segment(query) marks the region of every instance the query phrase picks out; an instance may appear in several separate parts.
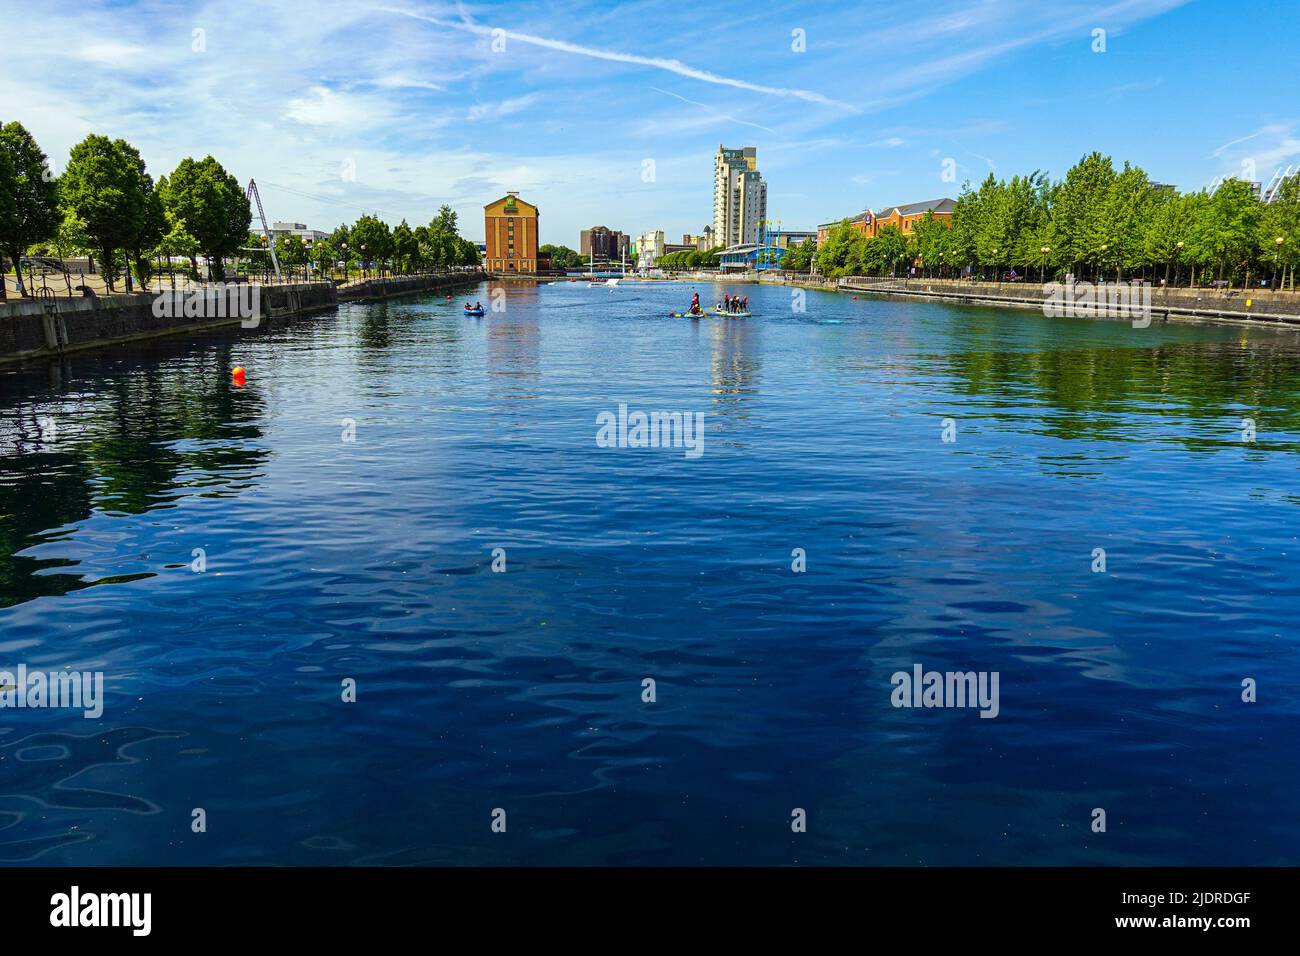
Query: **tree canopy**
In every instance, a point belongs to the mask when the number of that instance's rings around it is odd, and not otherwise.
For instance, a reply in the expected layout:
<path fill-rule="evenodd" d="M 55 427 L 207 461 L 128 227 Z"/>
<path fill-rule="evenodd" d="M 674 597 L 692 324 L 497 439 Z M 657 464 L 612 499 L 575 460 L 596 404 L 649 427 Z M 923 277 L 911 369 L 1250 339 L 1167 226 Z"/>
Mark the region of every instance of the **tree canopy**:
<path fill-rule="evenodd" d="M 18 121 L 0 125 L 0 250 L 13 261 L 21 292 L 26 291 L 19 266 L 19 259 L 28 246 L 56 235 L 61 219 L 58 207 L 56 181 L 47 164 L 47 158 L 28 131 Z"/>

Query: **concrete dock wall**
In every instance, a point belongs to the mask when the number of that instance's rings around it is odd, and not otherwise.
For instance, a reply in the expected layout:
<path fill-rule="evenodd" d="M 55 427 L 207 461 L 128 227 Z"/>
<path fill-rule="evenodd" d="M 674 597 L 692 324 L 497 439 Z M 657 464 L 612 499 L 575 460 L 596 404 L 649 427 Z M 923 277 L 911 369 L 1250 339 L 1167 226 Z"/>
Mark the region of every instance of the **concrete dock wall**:
<path fill-rule="evenodd" d="M 279 285 L 207 287 L 187 291 L 120 294 L 104 296 L 10 299 L 0 302 L 0 363 L 19 362 L 130 341 L 236 325 L 255 328 L 264 322 L 333 307 L 348 301 L 370 301 L 477 283 L 483 278 L 481 273 L 448 274 L 374 279 L 341 288 L 328 281 Z M 241 311 L 231 306 L 239 299 L 254 306 L 251 311 Z"/>

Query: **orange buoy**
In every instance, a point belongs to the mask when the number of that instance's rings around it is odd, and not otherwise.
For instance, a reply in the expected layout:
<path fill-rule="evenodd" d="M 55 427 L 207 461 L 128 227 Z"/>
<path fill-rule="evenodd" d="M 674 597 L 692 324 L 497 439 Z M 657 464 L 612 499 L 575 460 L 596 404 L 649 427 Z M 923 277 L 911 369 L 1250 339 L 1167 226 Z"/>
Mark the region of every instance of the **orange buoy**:
<path fill-rule="evenodd" d="M 232 383 L 237 386 L 242 386 L 245 384 L 246 372 L 243 367 L 235 367 L 232 371 Z"/>

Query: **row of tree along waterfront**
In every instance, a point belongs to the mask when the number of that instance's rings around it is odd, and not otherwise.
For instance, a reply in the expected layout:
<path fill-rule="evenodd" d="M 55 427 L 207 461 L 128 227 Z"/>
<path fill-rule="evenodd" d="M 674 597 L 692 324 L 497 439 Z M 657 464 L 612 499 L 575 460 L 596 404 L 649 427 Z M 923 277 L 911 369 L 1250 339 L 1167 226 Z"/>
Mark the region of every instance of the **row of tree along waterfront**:
<path fill-rule="evenodd" d="M 949 224 L 928 214 L 907 234 L 888 226 L 870 239 L 843 221 L 818 248 L 812 240 L 789 251 L 780 265 L 788 271 L 816 271 L 824 276 L 921 274 L 926 276 L 1035 277 L 1041 280 L 1066 275 L 1146 279 L 1154 282 L 1295 287 L 1295 271 L 1300 262 L 1300 176 L 1284 180 L 1274 201 L 1265 204 L 1246 181 L 1227 179 L 1215 190 L 1180 195 L 1151 183 L 1143 170 L 1127 163 L 1117 171 L 1110 158 L 1094 152 L 1070 169 L 1063 180 L 1054 182 L 1041 172 L 1001 181 L 991 174 L 976 190 L 966 183 Z"/>
<path fill-rule="evenodd" d="M 224 279 L 225 259 L 242 257 L 251 268 L 264 269 L 270 260 L 264 236 L 249 233 L 253 213 L 244 187 L 213 157 L 183 159 L 171 174 L 154 180 L 138 150 L 124 140 L 91 134 L 71 149 L 64 173 L 55 176 L 41 147 L 19 122 L 0 125 L 0 254 L 13 264 L 20 292 L 28 295 L 30 282 L 24 283 L 20 264 L 24 256 L 94 256 L 109 291 L 122 277 L 129 292 L 135 279 L 145 288 L 164 263 L 170 273 L 175 260 L 188 264 L 188 274 L 197 280 L 199 255 L 207 260 L 212 279 Z M 290 268 L 315 265 L 320 275 L 394 272 L 400 274 L 479 264 L 478 247 L 457 235 L 456 213 L 444 205 L 429 225 L 412 228 L 404 220 L 394 228 L 374 216 L 364 215 L 351 225 L 341 225 L 326 238 L 307 245 L 298 235 L 281 236 L 277 241 L 277 257 Z"/>

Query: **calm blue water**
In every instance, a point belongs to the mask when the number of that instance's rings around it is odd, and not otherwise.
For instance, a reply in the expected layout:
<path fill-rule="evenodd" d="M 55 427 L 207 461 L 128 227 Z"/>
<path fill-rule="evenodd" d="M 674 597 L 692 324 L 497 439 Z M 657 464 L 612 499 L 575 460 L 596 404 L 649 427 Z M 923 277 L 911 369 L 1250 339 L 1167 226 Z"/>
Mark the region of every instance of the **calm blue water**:
<path fill-rule="evenodd" d="M 1300 335 L 1266 329 L 1075 320 L 807 292 L 806 312 L 793 312 L 791 289 L 743 287 L 757 316 L 746 321 L 662 319 L 689 301 L 688 285 L 509 287 L 503 312 L 472 320 L 441 298 L 346 306 L 272 331 L 223 333 L 73 357 L 60 366 L 0 370 L 0 668 L 103 670 L 108 685 L 101 720 L 66 710 L 0 710 L 0 861 L 51 864 L 1300 864 L 1297 612 L 1300 608 Z M 999 672 L 1001 713 L 891 707 L 891 674 L 913 668 Z M 597 414 L 628 408 L 704 413 L 705 450 L 597 447 Z M 507 833 L 490 832 L 493 808 L 507 811 Z M 807 833 L 791 832 L 792 809 L 807 810 Z M 192 809 L 207 811 L 207 833 L 191 832 Z M 1258 703 L 1241 702 L 1246 677 L 1258 681 Z M 1089 829 L 1096 807 L 1107 810 L 1107 833 Z M 806 550 L 807 572 L 791 572 L 792 549 Z M 249 369 L 244 389 L 229 385 L 232 365 Z M 505 548 L 506 573 L 491 571 L 493 548 Z M 341 701 L 343 679 L 357 681 L 356 703 Z M 656 702 L 642 702 L 642 679 L 656 680 Z M 207 571 L 191 571 L 194 548 L 206 550 Z M 1257 441 L 1242 442 L 1244 417 L 1256 421 Z M 1106 550 L 1106 572 L 1092 572 L 1094 548 Z"/>

